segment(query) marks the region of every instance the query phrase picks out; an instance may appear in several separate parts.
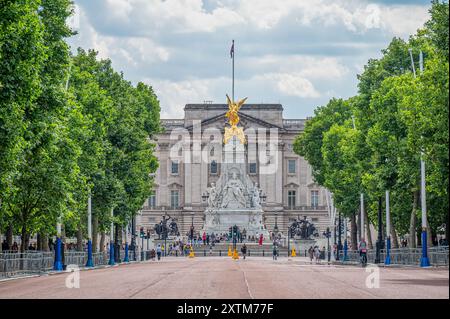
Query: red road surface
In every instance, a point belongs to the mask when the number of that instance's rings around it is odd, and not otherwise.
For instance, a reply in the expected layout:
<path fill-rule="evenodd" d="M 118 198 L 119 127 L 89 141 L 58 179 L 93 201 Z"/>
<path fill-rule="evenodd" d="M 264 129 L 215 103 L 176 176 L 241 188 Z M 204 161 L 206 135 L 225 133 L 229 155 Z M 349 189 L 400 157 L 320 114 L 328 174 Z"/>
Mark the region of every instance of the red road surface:
<path fill-rule="evenodd" d="M 426 269 L 414 268 L 380 268 L 380 288 L 370 288 L 366 286 L 367 277 L 372 274 L 362 268 L 353 266 L 320 265 L 310 264 L 305 258 L 281 258 L 277 261 L 267 258 L 252 257 L 245 260 L 240 259 L 236 261 L 223 257 L 201 257 L 192 259 L 181 257 L 169 257 L 159 262 L 154 261 L 80 272 L 80 288 L 67 288 L 65 282 L 69 274 L 65 273 L 47 276 L 20 279 L 0 282 L 0 298 L 176 298 L 185 298 L 189 299 L 212 298 L 338 298 L 449 298 L 449 269 L 435 268 Z"/>

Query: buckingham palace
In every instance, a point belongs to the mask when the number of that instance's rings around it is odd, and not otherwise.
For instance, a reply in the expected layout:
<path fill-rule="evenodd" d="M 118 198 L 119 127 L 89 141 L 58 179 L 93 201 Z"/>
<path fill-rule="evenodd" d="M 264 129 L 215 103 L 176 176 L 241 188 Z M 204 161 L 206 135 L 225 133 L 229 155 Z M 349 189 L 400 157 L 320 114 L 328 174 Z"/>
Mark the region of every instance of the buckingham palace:
<path fill-rule="evenodd" d="M 207 193 L 210 186 L 217 182 L 221 174 L 222 151 L 223 142 L 222 135 L 227 122 L 225 115 L 228 109 L 227 104 L 215 104 L 207 102 L 201 104 L 187 104 L 184 109 L 184 119 L 165 119 L 161 120 L 164 131 L 156 136 L 154 142 L 156 155 L 159 161 L 159 167 L 154 177 L 153 193 L 146 201 L 138 218 L 138 226 L 151 230 L 165 216 L 176 220 L 181 234 L 186 234 L 193 224 L 196 233 L 204 228 L 205 220 L 205 210 L 207 206 Z M 294 139 L 303 131 L 306 119 L 283 119 L 283 108 L 281 104 L 244 104 L 239 112 L 240 122 L 248 140 L 243 153 L 245 173 L 260 189 L 263 196 L 262 206 L 264 227 L 271 233 L 276 226 L 280 232 L 286 233 L 290 224 L 297 219 L 306 218 L 315 225 L 321 234 L 329 224 L 329 219 L 326 200 L 326 189 L 318 185 L 313 179 L 310 165 L 293 151 Z M 274 154 L 265 164 L 261 159 L 261 147 L 267 145 L 265 152 Z M 263 144 L 252 142 L 252 137 L 258 135 L 268 139 Z M 274 169 L 267 170 L 267 163 L 273 164 Z M 276 145 L 276 150 L 272 152 L 269 144 Z M 195 151 L 199 155 L 196 161 Z"/>

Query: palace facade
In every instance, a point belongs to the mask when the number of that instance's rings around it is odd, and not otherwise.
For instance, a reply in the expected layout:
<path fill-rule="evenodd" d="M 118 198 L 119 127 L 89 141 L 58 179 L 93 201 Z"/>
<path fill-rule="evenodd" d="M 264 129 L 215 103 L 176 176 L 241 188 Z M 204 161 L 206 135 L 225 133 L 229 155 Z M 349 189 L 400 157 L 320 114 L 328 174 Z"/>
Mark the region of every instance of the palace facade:
<path fill-rule="evenodd" d="M 227 104 L 204 104 L 187 104 L 184 109 L 185 114 L 184 119 L 166 119 L 161 121 L 165 131 L 157 136 L 154 142 L 156 146 L 156 155 L 159 160 L 159 167 L 154 178 L 154 191 L 145 203 L 138 219 L 138 226 L 153 230 L 154 225 L 160 221 L 164 215 L 168 215 L 176 220 L 181 233 L 185 235 L 193 224 L 197 232 L 203 228 L 207 203 L 207 189 L 220 178 L 223 151 L 222 146 L 222 135 L 227 122 L 225 115 L 228 109 Z M 241 120 L 239 126 L 243 126 L 248 142 L 244 151 L 247 173 L 254 183 L 258 183 L 264 197 L 262 205 L 264 225 L 271 232 L 276 225 L 279 231 L 286 235 L 289 226 L 295 219 L 307 217 L 309 221 L 315 224 L 321 234 L 329 225 L 325 189 L 314 182 L 310 166 L 305 159 L 294 153 L 293 144 L 295 139 L 304 129 L 306 119 L 283 119 L 283 106 L 279 104 L 246 104 L 241 108 L 239 115 Z M 265 144 L 251 143 L 255 136 L 266 138 Z M 271 143 L 277 145 L 273 151 L 269 150 Z M 270 165 L 276 169 L 267 170 L 267 165 Z M 264 153 L 268 156 L 265 160 L 261 158 Z M 266 146 L 265 150 L 261 153 L 262 146 Z"/>

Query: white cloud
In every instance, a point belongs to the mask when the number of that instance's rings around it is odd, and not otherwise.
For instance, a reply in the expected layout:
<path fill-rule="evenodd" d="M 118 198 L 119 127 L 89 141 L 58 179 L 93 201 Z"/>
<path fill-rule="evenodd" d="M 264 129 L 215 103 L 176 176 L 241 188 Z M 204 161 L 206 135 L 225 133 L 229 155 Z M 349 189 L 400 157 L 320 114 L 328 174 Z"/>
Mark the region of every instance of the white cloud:
<path fill-rule="evenodd" d="M 308 55 L 301 55 L 294 54 L 290 55 L 267 55 L 256 58 L 248 59 L 244 62 L 246 63 L 256 70 L 276 70 L 277 72 L 288 73 L 296 72 L 300 76 L 312 79 L 331 80 L 345 76 L 349 71 L 345 65 L 336 58 L 332 57 L 319 57 Z"/>
<path fill-rule="evenodd" d="M 143 81 L 152 86 L 160 100 L 161 108 L 161 118 L 184 118 L 184 105 L 191 103 L 201 103 L 205 101 L 215 100 L 215 92 L 218 89 L 224 88 L 229 79 L 222 78 L 202 79 L 195 79 L 180 81 L 172 81 L 148 78 Z"/>
<path fill-rule="evenodd" d="M 110 58 L 116 65 L 119 64 L 122 70 L 128 65 L 135 66 L 146 64 L 160 62 L 167 62 L 170 57 L 170 53 L 169 49 L 161 46 L 149 38 L 127 36 L 129 37 L 105 35 L 97 31 L 91 24 L 83 9 L 80 6 L 78 9 L 80 21 L 80 27 L 77 35 L 72 38 L 71 42 L 86 49 L 93 49 L 99 52 L 99 58 Z M 110 3 L 123 2 L 129 2 L 124 0 L 111 0 Z"/>
<path fill-rule="evenodd" d="M 129 18 L 129 14 L 132 12 L 133 8 L 133 1 L 131 0 L 106 0 L 106 4 L 108 15 L 107 15 L 109 19 L 119 19 L 124 20 L 122 19 L 128 20 Z"/>
<path fill-rule="evenodd" d="M 394 6 L 390 7 L 384 7 L 382 13 L 382 22 L 385 28 L 392 32 L 394 35 L 402 37 L 407 37 L 412 34 L 416 33 L 417 29 L 421 28 L 425 22 L 429 19 L 428 6 Z"/>
<path fill-rule="evenodd" d="M 209 100 L 225 103 L 224 94 L 231 91 L 229 74 L 228 62 L 229 39 L 234 38 L 238 41 L 237 62 L 236 95 L 249 96 L 254 102 L 265 101 L 283 101 L 287 114 L 292 110 L 312 114 L 313 108 L 324 103 L 332 95 L 351 96 L 356 93 L 357 75 L 369 58 L 378 58 L 382 49 L 387 46 L 393 36 L 405 37 L 414 33 L 428 17 L 428 6 L 376 4 L 363 0 L 287 0 L 280 1 L 266 0 L 165 0 L 75 0 L 78 6 L 79 34 L 69 40 L 73 47 L 93 48 L 98 51 L 101 58 L 110 58 L 116 71 L 124 71 L 125 77 L 134 83 L 144 80 L 155 88 L 161 103 L 163 118 L 182 118 L 184 105 Z"/>
<path fill-rule="evenodd" d="M 258 81 L 267 81 L 273 84 L 273 86 L 277 88 L 279 92 L 285 95 L 291 96 L 295 96 L 303 98 L 316 98 L 321 96 L 314 87 L 314 86 L 310 81 L 299 74 L 293 73 L 266 73 L 266 74 L 255 76 L 253 80 Z"/>

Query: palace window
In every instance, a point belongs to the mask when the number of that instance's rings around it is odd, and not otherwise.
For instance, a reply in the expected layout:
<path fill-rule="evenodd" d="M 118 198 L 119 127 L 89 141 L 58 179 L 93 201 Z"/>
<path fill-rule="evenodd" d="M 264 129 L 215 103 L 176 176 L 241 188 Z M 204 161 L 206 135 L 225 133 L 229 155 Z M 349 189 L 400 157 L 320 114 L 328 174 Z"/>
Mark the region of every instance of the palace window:
<path fill-rule="evenodd" d="M 171 193 L 171 207 L 172 209 L 176 209 L 179 208 L 179 191 L 177 190 L 172 190 Z"/>
<path fill-rule="evenodd" d="M 288 173 L 291 174 L 295 174 L 296 172 L 296 160 L 288 160 Z"/>
<path fill-rule="evenodd" d="M 319 192 L 317 190 L 313 190 L 312 192 L 311 190 L 311 206 L 314 207 L 318 207 L 319 201 Z"/>
<path fill-rule="evenodd" d="M 178 175 L 179 173 L 179 163 L 176 161 L 172 161 L 171 166 L 171 173 L 174 175 Z"/>
<path fill-rule="evenodd" d="M 257 164 L 255 163 L 249 163 L 249 174 L 257 174 Z"/>
<path fill-rule="evenodd" d="M 210 174 L 215 175 L 218 173 L 218 167 L 217 162 L 213 160 L 210 165 Z"/>
<path fill-rule="evenodd" d="M 292 190 L 288 191 L 288 207 L 291 209 L 295 208 L 296 204 L 296 191 Z"/>
<path fill-rule="evenodd" d="M 155 191 L 152 191 L 150 195 L 148 203 L 149 203 L 149 207 L 151 208 L 155 208 L 156 206 L 156 195 Z"/>

